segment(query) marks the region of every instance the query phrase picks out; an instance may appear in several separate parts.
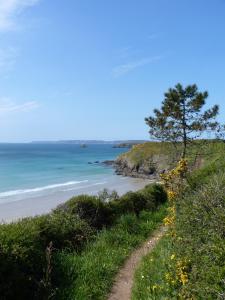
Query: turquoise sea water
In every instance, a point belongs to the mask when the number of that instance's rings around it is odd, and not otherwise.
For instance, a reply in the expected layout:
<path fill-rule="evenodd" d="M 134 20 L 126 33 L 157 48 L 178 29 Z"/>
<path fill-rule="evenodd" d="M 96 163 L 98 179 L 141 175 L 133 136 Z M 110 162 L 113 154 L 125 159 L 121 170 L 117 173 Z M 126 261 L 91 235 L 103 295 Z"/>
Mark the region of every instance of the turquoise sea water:
<path fill-rule="evenodd" d="M 113 148 L 110 144 L 90 145 L 86 148 L 82 148 L 78 145 L 72 144 L 0 144 L 0 203 L 14 201 L 24 199 L 29 197 L 33 197 L 50 194 L 57 191 L 68 191 L 82 187 L 101 184 L 109 178 L 113 176 L 114 170 L 110 167 L 105 166 L 100 163 L 94 163 L 97 161 L 101 162 L 105 160 L 112 160 L 128 149 Z"/>

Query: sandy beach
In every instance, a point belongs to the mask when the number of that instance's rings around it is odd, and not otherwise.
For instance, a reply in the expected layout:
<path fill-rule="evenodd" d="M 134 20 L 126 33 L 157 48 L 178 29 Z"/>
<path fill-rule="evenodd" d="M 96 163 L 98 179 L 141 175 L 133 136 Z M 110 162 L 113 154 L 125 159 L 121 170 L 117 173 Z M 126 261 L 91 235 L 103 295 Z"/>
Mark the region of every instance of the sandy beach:
<path fill-rule="evenodd" d="M 134 178 L 124 177 L 115 175 L 111 177 L 109 181 L 101 184 L 82 187 L 68 191 L 59 192 L 59 191 L 53 193 L 48 195 L 49 196 L 31 197 L 26 199 L 10 202 L 0 203 L 0 219 L 1 223 L 8 223 L 17 220 L 21 218 L 34 216 L 47 213 L 72 197 L 81 194 L 88 194 L 93 195 L 106 188 L 110 191 L 115 190 L 121 195 L 129 191 L 135 191 L 142 188 L 147 184 L 151 183 L 153 181 Z"/>

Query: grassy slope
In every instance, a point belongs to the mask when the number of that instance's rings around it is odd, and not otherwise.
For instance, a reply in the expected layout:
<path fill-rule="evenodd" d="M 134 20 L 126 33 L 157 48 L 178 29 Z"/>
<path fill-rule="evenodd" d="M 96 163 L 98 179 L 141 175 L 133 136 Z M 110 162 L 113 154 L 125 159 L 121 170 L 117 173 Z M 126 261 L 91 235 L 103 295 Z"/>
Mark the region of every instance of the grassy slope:
<path fill-rule="evenodd" d="M 58 263 L 61 267 L 59 271 L 61 275 L 61 286 L 59 286 L 58 299 L 64 299 L 68 300 L 77 299 L 82 300 L 93 299 L 105 299 L 112 285 L 114 277 L 125 260 L 133 250 L 149 236 L 154 229 L 158 227 L 165 215 L 166 211 L 165 205 L 155 212 L 142 212 L 139 218 L 137 218 L 133 215 L 128 215 L 122 216 L 114 227 L 108 230 L 104 230 L 98 235 L 97 239 L 94 243 L 90 243 L 85 252 L 78 255 L 63 253 L 58 256 Z M 70 278 L 70 282 L 68 285 L 68 278 Z"/>
<path fill-rule="evenodd" d="M 122 154 L 121 157 L 124 157 L 122 156 L 129 158 L 131 161 L 139 163 L 137 162 L 139 162 L 147 159 L 153 155 L 169 154 L 171 153 L 173 148 L 167 143 L 151 142 L 146 142 L 146 143 L 134 145 L 130 151 Z"/>
<path fill-rule="evenodd" d="M 181 239 L 180 243 L 173 243 L 171 237 L 166 237 L 162 239 L 153 252 L 145 257 L 135 275 L 135 284 L 133 288 L 132 300 L 157 299 L 175 299 L 179 298 L 178 293 L 182 299 L 224 299 L 224 285 L 223 281 L 225 277 L 224 257 L 225 255 L 224 232 L 225 228 L 225 208 L 224 204 L 225 186 L 225 162 L 224 158 L 225 148 L 225 144 L 218 144 L 208 149 L 205 158 L 208 163 L 202 168 L 194 172 L 189 179 L 191 188 L 182 199 L 179 200 L 177 222 L 176 226 L 178 235 Z M 180 284 L 170 285 L 166 279 L 166 274 L 174 268 L 174 260 L 171 260 L 172 253 L 179 257 L 186 257 L 190 262 L 188 283 L 183 286 Z"/>
<path fill-rule="evenodd" d="M 163 164 L 165 168 L 174 163 L 178 158 L 181 151 L 181 144 L 177 144 L 176 148 L 172 145 L 168 143 L 151 142 L 147 142 L 142 144 L 134 145 L 130 151 L 123 153 L 120 157 L 121 159 L 125 159 L 135 165 L 139 165 L 144 163 L 146 161 L 150 160 L 154 157 L 159 158 L 159 162 Z M 221 153 L 224 149 L 224 142 L 207 141 L 203 141 L 199 140 L 189 145 L 187 151 L 187 155 L 191 163 L 195 162 L 196 157 L 200 157 L 205 160 L 209 158 L 215 157 L 215 153 Z"/>
<path fill-rule="evenodd" d="M 118 158 L 117 162 L 125 162 L 129 166 L 131 170 L 143 166 L 145 170 L 154 168 L 159 170 L 166 169 L 172 165 L 176 159 L 177 155 L 174 150 L 174 148 L 171 144 L 167 143 L 151 142 L 147 142 L 142 144 L 134 145 L 131 150 L 123 154 Z"/>

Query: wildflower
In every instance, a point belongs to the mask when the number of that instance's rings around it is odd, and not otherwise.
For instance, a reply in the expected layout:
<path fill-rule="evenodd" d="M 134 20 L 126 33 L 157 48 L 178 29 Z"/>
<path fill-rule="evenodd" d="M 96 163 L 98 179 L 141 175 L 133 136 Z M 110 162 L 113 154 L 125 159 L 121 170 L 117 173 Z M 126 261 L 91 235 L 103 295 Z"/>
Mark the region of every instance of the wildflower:
<path fill-rule="evenodd" d="M 182 273 L 180 276 L 180 280 L 183 285 L 184 285 L 188 282 L 188 278 L 187 273 Z"/>
<path fill-rule="evenodd" d="M 167 192 L 169 200 L 172 200 L 176 197 L 177 193 L 171 190 L 170 190 Z"/>
<path fill-rule="evenodd" d="M 166 280 L 169 281 L 170 281 L 171 276 L 170 273 L 166 273 L 165 276 Z"/>
<path fill-rule="evenodd" d="M 167 218 L 166 216 L 163 220 L 164 224 L 168 226 L 168 225 L 172 225 L 174 220 L 172 220 L 174 219 L 169 217 L 169 215 Z"/>

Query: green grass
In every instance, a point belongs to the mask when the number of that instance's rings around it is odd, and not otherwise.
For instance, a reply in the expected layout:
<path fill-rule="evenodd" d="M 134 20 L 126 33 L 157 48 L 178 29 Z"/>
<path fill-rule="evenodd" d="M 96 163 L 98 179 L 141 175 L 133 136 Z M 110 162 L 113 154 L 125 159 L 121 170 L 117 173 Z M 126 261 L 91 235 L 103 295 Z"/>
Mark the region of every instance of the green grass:
<path fill-rule="evenodd" d="M 168 264 L 170 264 L 172 251 L 173 251 L 170 238 L 166 236 L 161 239 L 152 252 L 145 256 L 142 260 L 140 265 L 135 274 L 134 285 L 132 291 L 132 300 L 150 300 L 176 299 L 177 294 L 177 290 L 171 290 L 166 283 L 165 279 L 165 275 L 168 271 Z"/>
<path fill-rule="evenodd" d="M 58 291 L 57 299 L 63 299 L 68 300 L 77 299 L 81 300 L 94 299 L 98 300 L 105 299 L 112 286 L 114 278 L 119 269 L 126 259 L 136 247 L 140 245 L 151 233 L 155 229 L 161 224 L 166 212 L 166 205 L 162 205 L 156 212 L 141 212 L 139 219 L 133 215 L 126 215 L 121 217 L 115 226 L 110 229 L 100 232 L 95 242 L 89 244 L 86 250 L 79 255 L 63 253 L 59 254 L 57 258 L 58 271 L 61 275 L 61 284 Z"/>
<path fill-rule="evenodd" d="M 165 142 L 145 142 L 145 143 L 134 145 L 132 147 L 128 152 L 121 154 L 120 158 L 121 157 L 127 158 L 129 161 L 135 164 L 141 164 L 145 161 L 152 160 L 150 159 L 154 156 L 158 156 L 158 157 L 162 156 L 166 156 L 168 164 L 168 158 L 171 158 L 174 153 L 176 158 L 176 154 L 174 152 L 175 148 L 174 147 L 171 143 Z M 178 149 L 181 149 L 180 144 L 177 145 Z"/>

